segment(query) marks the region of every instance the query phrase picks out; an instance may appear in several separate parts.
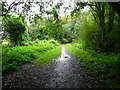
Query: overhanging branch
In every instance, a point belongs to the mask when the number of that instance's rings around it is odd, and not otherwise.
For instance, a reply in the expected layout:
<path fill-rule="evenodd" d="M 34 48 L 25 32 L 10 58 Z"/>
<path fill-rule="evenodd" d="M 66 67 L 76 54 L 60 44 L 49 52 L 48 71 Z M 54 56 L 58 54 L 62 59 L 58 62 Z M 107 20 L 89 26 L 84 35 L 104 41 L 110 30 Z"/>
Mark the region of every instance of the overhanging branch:
<path fill-rule="evenodd" d="M 18 5 L 19 4 L 21 0 L 19 0 L 16 4 L 16 0 L 15 1 L 11 3 L 5 13 L 3 15 L 3 9 L 4 7 L 2 5 L 2 15 L 0 15 L 0 16 L 4 16 L 8 14 L 6 13 L 10 13 L 9 12 L 13 7 Z M 1 2 L 4 4 L 6 2 Z"/>

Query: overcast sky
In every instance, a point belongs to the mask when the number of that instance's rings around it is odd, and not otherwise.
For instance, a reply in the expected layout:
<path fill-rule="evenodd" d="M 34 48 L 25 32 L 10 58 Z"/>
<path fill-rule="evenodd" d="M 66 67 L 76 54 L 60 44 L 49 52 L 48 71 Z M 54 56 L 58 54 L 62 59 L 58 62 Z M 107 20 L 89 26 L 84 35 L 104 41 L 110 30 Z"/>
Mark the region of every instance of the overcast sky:
<path fill-rule="evenodd" d="M 62 16 L 65 14 L 69 14 L 71 11 L 73 9 L 69 10 L 66 10 L 66 12 L 64 12 L 64 8 L 62 7 L 69 7 L 67 6 L 71 5 L 71 8 L 75 8 L 74 7 L 74 2 L 77 0 L 62 0 L 64 3 L 60 8 L 59 13 L 60 11 L 59 15 Z M 39 6 L 35 4 L 32 4 L 31 11 L 32 11 L 31 14 L 34 13 L 38 14 L 39 12 Z M 60 1 L 62 1 L 60 0 L 54 0 L 53 6 L 54 5 L 55 5 Z M 15 0 L 6 0 L 9 5 Z M 86 11 L 89 10 L 89 7 L 85 7 L 82 11 Z M 53 8 L 51 7 L 48 7 L 44 9 L 48 10 L 51 10 Z M 50 0 L 43 0 L 41 1 L 45 1 L 50 2 Z M 19 5 L 18 8 L 21 8 L 22 6 L 23 5 Z M 40 1 L 41 0 L 36 0 L 36 1 Z M 24 0 L 25 3 L 26 0 Z M 16 0 L 18 1 L 20 0 Z M 3 1 L 4 1 L 5 0 L 3 0 Z M 33 0 L 31 0 L 31 1 L 32 1 Z M 87 0 L 85 0 L 85 1 L 86 1 Z M 23 1 L 23 0 L 22 0 L 22 1 Z"/>
<path fill-rule="evenodd" d="M 75 3 L 76 0 L 62 0 L 64 2 L 62 6 L 60 7 L 59 14 L 60 16 L 69 15 L 72 10 L 73 10 Z M 39 14 L 39 5 L 33 4 L 32 3 L 31 12 L 28 14 L 30 15 L 34 14 L 32 15 L 36 14 Z M 14 3 L 15 0 L 6 0 L 7 2 L 9 6 L 13 1 Z M 62 1 L 60 0 L 54 0 L 53 6 L 54 6 L 60 1 Z M 82 12 L 90 10 L 89 9 L 89 7 L 85 7 L 82 11 Z M 50 7 L 46 7 L 45 10 L 52 10 L 52 7 L 48 6 Z M 69 9 L 64 12 L 64 7 L 68 7 L 72 9 Z M 18 5 L 17 8 L 19 8 L 20 11 L 22 7 L 22 4 Z M 50 0 L 42 0 L 43 1 L 51 2 L 50 1 Z M 28 26 L 30 24 L 29 21 L 30 20 L 27 20 Z M 28 0 L 21 0 L 22 1 L 24 2 Z M 45 14 L 44 17 L 47 17 L 47 14 Z M 37 2 L 41 1 L 41 0 L 36 0 L 34 1 L 39 1 Z M 11 13 L 14 15 L 15 15 L 15 13 Z M 18 2 L 19 0 L 18 0 L 15 1 Z M 28 1 L 32 1 L 34 0 L 30 0 Z M 69 7 L 70 4 L 71 7 Z M 5 1 L 5 0 L 2 0 L 4 1 Z"/>

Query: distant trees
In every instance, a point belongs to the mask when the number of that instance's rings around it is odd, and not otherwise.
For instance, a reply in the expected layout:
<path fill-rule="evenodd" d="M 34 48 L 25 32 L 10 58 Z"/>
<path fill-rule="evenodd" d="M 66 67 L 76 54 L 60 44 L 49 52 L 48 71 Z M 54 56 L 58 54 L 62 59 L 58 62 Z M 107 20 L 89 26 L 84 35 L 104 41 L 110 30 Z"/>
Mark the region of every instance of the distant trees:
<path fill-rule="evenodd" d="M 60 14 L 60 7 L 65 3 L 61 0 L 55 4 L 53 0 L 50 0 L 51 2 L 44 0 L 40 1 L 40 2 L 28 0 L 23 2 L 20 1 L 22 0 L 16 0 L 11 3 L 10 6 L 7 4 L 6 0 L 5 1 L 1 3 L 3 8 L 2 7 L 3 12 L 1 16 L 3 16 L 3 23 L 4 29 L 3 31 L 7 32 L 9 37 L 10 42 L 15 46 L 18 45 L 23 45 L 23 41 L 24 42 L 31 39 L 33 41 L 37 39 L 43 40 L 44 39 L 49 39 L 53 38 L 62 42 L 67 41 L 71 42 L 75 40 L 77 40 L 83 42 L 85 47 L 97 50 L 104 52 L 108 51 L 120 51 L 119 47 L 120 41 L 119 37 L 120 31 L 120 21 L 119 12 L 117 8 L 117 12 L 108 3 L 106 2 L 77 2 L 73 10 L 73 7 L 69 5 L 71 7 L 61 7 L 65 10 L 72 10 L 70 15 L 63 16 L 59 16 Z M 38 5 L 39 6 L 38 11 L 39 9 L 39 13 L 35 14 L 36 13 L 31 14 L 31 9 L 34 5 Z M 81 11 L 85 6 L 89 6 L 90 8 L 91 9 L 87 12 L 81 12 Z M 9 11 L 14 13 L 19 16 L 19 17 L 8 14 Z M 30 21 L 31 26 L 27 26 L 26 22 L 26 19 Z M 22 6 L 21 10 L 18 6 L 20 5 Z M 50 7 L 49 11 L 45 8 Z"/>
<path fill-rule="evenodd" d="M 53 17 L 48 17 L 50 18 L 43 18 L 42 21 L 39 17 L 39 20 L 38 18 L 36 22 L 38 23 L 34 24 L 36 23 L 31 23 L 31 25 L 29 27 L 29 33 L 31 37 L 32 40 L 36 40 L 37 38 L 41 40 L 46 39 L 52 39 L 53 38 L 57 40 L 61 41 L 61 40 L 63 36 L 63 28 L 60 22 L 56 22 L 56 18 L 54 21 Z"/>
<path fill-rule="evenodd" d="M 61 40 L 63 35 L 63 31 L 61 23 L 59 21 L 59 9 L 62 4 L 62 2 L 60 2 L 55 5 L 53 4 L 53 0 L 50 1 L 52 2 L 46 2 L 45 0 L 37 2 L 38 1 L 30 1 L 32 0 L 25 1 L 19 0 L 15 0 L 9 5 L 8 6 L 8 2 L 3 0 L 1 4 L 2 6 L 2 14 L 0 16 L 4 17 L 3 18 L 3 29 L 4 27 L 3 31 L 8 33 L 9 39 L 12 45 L 16 46 L 18 45 L 22 45 L 26 38 L 29 38 L 30 41 L 29 35 L 31 38 L 31 40 L 41 39 L 40 40 L 53 38 L 57 40 Z M 39 14 L 35 14 L 31 15 L 31 6 L 32 8 L 34 4 L 35 5 L 39 6 Z M 33 22 L 31 24 L 29 28 L 24 20 L 25 21 L 25 18 Z M 49 6 L 53 10 L 46 10 L 45 8 Z M 44 15 L 48 15 L 47 19 L 46 17 L 45 19 Z M 20 17 L 13 16 L 12 14 L 19 16 Z M 23 7 L 19 8 L 20 4 Z M 29 34 L 28 32 L 29 30 Z M 23 39 L 24 37 L 24 41 Z"/>
<path fill-rule="evenodd" d="M 65 35 L 64 36 L 65 39 L 67 39 L 67 41 L 71 42 L 78 38 L 80 29 L 81 20 L 80 15 L 78 17 L 74 16 L 76 17 L 71 16 L 67 17 L 67 23 L 63 24 L 64 32 Z M 80 12 L 79 11 L 79 13 L 80 13 Z"/>

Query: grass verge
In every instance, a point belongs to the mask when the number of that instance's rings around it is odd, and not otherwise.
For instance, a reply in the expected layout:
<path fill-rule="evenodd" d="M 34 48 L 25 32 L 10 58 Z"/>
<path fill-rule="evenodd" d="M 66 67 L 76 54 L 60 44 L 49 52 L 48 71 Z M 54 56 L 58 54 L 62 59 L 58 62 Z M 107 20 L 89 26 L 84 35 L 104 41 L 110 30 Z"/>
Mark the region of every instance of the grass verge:
<path fill-rule="evenodd" d="M 3 75 L 13 71 L 19 68 L 19 66 L 23 65 L 22 64 L 34 62 L 34 61 L 39 60 L 39 63 L 38 64 L 40 65 L 52 59 L 53 58 L 58 57 L 56 56 L 60 55 L 61 49 L 60 51 L 59 44 L 56 44 L 57 42 L 54 43 L 53 41 L 47 41 L 49 42 L 45 41 L 47 42 L 43 42 L 33 45 L 25 46 L 9 47 L 5 45 L 3 45 L 2 50 L 2 71 Z"/>
<path fill-rule="evenodd" d="M 87 72 L 93 79 L 99 83 L 100 83 L 102 88 L 120 88 L 120 77 L 119 79 L 120 71 L 119 73 L 120 65 L 120 54 L 104 54 L 106 53 L 100 54 L 90 50 L 84 50 L 81 46 L 80 44 L 76 43 L 73 44 L 67 44 L 66 47 L 67 50 L 79 59 L 81 60 L 82 65 L 86 68 Z"/>
<path fill-rule="evenodd" d="M 42 54 L 38 57 L 39 58 L 35 60 L 34 65 L 34 66 L 38 66 L 42 65 L 42 64 L 47 62 L 51 60 L 56 58 L 61 55 L 61 48 L 59 47 L 56 48 L 51 50 L 46 52 L 47 53 Z"/>

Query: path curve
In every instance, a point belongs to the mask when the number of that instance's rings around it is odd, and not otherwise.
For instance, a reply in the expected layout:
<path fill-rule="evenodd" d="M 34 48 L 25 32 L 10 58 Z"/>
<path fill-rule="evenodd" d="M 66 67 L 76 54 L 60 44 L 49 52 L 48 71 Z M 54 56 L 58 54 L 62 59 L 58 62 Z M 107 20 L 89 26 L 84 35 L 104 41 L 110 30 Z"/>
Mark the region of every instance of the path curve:
<path fill-rule="evenodd" d="M 91 79 L 90 77 L 86 75 L 85 70 L 82 66 L 79 59 L 78 61 L 74 56 L 67 52 L 64 45 L 61 45 L 62 53 L 60 57 L 55 60 L 53 60 L 47 64 L 45 64 L 41 66 L 37 67 L 33 67 L 33 65 L 31 64 L 26 64 L 21 66 L 19 70 L 16 71 L 11 74 L 7 75 L 4 77 L 3 78 L 3 82 L 2 87 L 5 88 L 93 88 L 97 87 L 96 83 L 92 80 Z"/>

